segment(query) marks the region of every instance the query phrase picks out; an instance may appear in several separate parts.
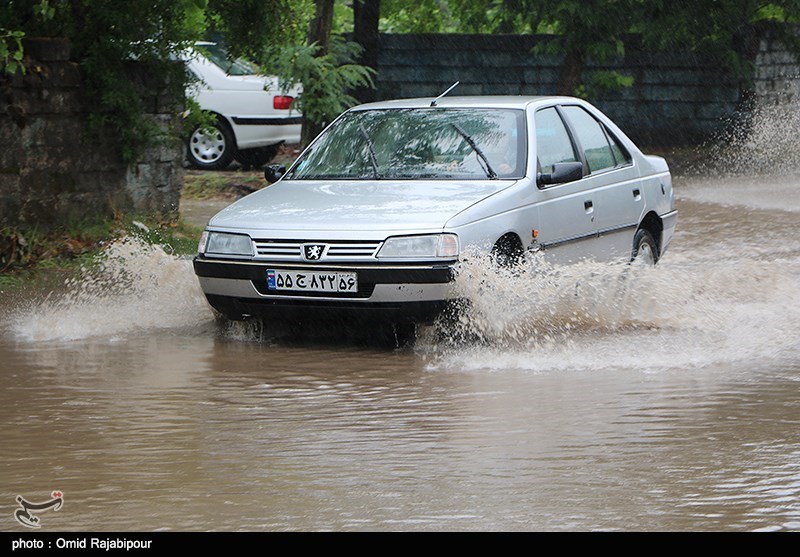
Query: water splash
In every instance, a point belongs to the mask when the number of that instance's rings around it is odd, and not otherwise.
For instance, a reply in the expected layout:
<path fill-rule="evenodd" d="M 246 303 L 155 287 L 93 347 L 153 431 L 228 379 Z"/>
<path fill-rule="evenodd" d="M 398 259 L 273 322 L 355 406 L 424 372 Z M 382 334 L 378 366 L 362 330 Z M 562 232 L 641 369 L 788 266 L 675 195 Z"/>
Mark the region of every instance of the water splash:
<path fill-rule="evenodd" d="M 695 170 L 704 175 L 713 176 L 722 173 L 728 175 L 768 176 L 773 175 L 795 175 L 800 173 L 800 150 L 796 149 L 800 141 L 800 102 L 795 100 L 790 102 L 767 103 L 754 101 L 747 109 L 733 117 L 724 130 L 713 141 L 702 163 L 698 164 Z"/>
<path fill-rule="evenodd" d="M 465 369 L 587 370 L 626 368 L 639 369 L 692 368 L 725 363 L 779 360 L 798 357 L 800 350 L 796 342 L 800 328 L 800 265 L 796 257 L 769 264 L 747 259 L 735 259 L 707 264 L 691 255 L 675 254 L 656 268 L 639 265 L 587 262 L 564 266 L 549 265 L 542 256 L 530 256 L 519 270 L 499 269 L 486 258 L 470 258 L 457 278 L 457 293 L 470 301 L 455 319 L 441 323 L 419 343 L 418 351 L 431 359 L 430 369 Z"/>
<path fill-rule="evenodd" d="M 167 254 L 161 246 L 152 245 L 133 237 L 127 237 L 110 243 L 93 266 L 82 270 L 79 277 L 66 280 L 60 292 L 52 292 L 44 299 L 25 302 L 13 310 L 7 325 L 20 341 L 66 341 L 96 337 L 119 338 L 131 333 L 163 329 L 204 326 L 213 321 L 213 314 L 206 302 L 193 271 L 191 261 Z"/>
<path fill-rule="evenodd" d="M 738 228 L 737 234 L 713 235 L 710 242 L 688 230 L 701 230 L 704 214 L 684 214 L 684 227 L 664 260 L 655 268 L 635 264 L 584 262 L 565 266 L 549 264 L 543 254 L 530 254 L 519 269 L 498 268 L 487 258 L 473 254 L 464 263 L 455 285 L 456 293 L 470 303 L 455 318 L 421 330 L 415 353 L 428 360 L 430 369 L 461 369 L 590 370 L 624 368 L 651 370 L 696 368 L 724 364 L 744 365 L 797 362 L 800 348 L 800 249 L 771 249 L 755 231 L 765 228 L 760 220 Z M 7 317 L 7 326 L 18 340 L 40 342 L 94 338 L 120 339 L 174 328 L 195 335 L 216 335 L 234 342 L 272 342 L 276 337 L 258 323 L 237 323 L 218 326 L 193 273 L 191 262 L 165 253 L 162 248 L 129 238 L 111 243 L 99 263 L 46 298 L 21 304 Z M 778 226 L 775 232 L 785 236 L 786 227 Z"/>

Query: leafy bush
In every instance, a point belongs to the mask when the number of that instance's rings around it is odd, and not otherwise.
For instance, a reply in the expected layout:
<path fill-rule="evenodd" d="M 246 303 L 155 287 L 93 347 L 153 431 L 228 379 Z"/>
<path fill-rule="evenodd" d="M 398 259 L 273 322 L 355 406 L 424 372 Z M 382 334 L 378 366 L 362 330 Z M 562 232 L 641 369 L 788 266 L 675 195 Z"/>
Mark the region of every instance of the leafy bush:
<path fill-rule="evenodd" d="M 353 63 L 360 53 L 360 47 L 356 43 L 348 42 L 337 36 L 332 36 L 328 48 L 328 52 L 320 55 L 320 47 L 316 44 L 287 47 L 278 53 L 274 66 L 276 72 L 282 79 L 282 86 L 289 88 L 298 83 L 303 85 L 303 93 L 296 101 L 297 108 L 303 112 L 305 118 L 321 128 L 345 110 L 359 102 L 348 92 L 360 86 L 373 86 L 372 77 L 375 71 L 370 68 Z"/>

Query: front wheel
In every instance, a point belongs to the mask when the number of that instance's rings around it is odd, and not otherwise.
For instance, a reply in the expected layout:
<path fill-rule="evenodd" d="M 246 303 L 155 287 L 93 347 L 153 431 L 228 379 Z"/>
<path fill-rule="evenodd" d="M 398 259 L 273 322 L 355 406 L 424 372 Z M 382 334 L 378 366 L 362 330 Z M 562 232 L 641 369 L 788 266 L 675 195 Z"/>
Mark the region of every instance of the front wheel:
<path fill-rule="evenodd" d="M 236 153 L 235 139 L 229 126 L 224 121 L 218 121 L 208 127 L 199 127 L 192 131 L 187 142 L 187 157 L 190 164 L 195 168 L 207 170 L 222 170 L 230 164 Z"/>
<path fill-rule="evenodd" d="M 659 256 L 657 245 L 651 233 L 648 230 L 640 229 L 635 233 L 631 257 L 631 261 L 640 261 L 648 265 L 652 266 L 657 263 Z"/>
<path fill-rule="evenodd" d="M 506 235 L 499 239 L 492 248 L 491 257 L 494 262 L 498 267 L 509 268 L 517 267 L 523 261 L 524 249 L 520 240 L 516 235 Z"/>

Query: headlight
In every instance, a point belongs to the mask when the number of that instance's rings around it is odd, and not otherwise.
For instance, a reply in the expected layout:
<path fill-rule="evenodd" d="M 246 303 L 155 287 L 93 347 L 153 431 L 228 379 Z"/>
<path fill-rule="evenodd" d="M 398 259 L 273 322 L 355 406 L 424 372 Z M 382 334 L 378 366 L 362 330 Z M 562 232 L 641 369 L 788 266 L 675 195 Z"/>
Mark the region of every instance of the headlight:
<path fill-rule="evenodd" d="M 430 235 L 389 237 L 384 243 L 377 255 L 378 258 L 456 258 L 459 252 L 457 235 L 451 234 L 432 234 Z"/>
<path fill-rule="evenodd" d="M 205 247 L 204 253 L 209 254 L 232 255 L 253 256 L 252 242 L 249 236 L 241 234 L 236 234 L 216 232 L 209 232 Z"/>

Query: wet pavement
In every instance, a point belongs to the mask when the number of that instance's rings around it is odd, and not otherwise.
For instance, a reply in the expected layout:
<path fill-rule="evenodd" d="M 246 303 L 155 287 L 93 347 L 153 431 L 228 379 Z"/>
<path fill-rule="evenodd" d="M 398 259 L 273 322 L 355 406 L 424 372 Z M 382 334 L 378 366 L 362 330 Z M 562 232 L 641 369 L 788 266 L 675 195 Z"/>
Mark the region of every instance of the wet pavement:
<path fill-rule="evenodd" d="M 675 187 L 680 214 L 675 242 L 656 269 L 596 264 L 555 269 L 533 262 L 523 275 L 506 276 L 480 264 L 466 272 L 459 287 L 475 304 L 464 331 L 424 328 L 415 346 L 404 348 L 279 338 L 256 326 L 216 322 L 198 289 L 189 261 L 134 243 L 115 246 L 104 270 L 45 299 L 5 299 L 0 315 L 0 421 L 0 530 L 24 529 L 14 519 L 17 494 L 39 503 L 57 489 L 65 495 L 62 509 L 40 513 L 43 530 L 294 530 L 298 529 L 605 530 L 800 530 L 800 240 L 795 233 L 800 212 L 800 178 L 678 178 Z M 491 287 L 476 287 L 475 276 L 491 277 Z"/>

